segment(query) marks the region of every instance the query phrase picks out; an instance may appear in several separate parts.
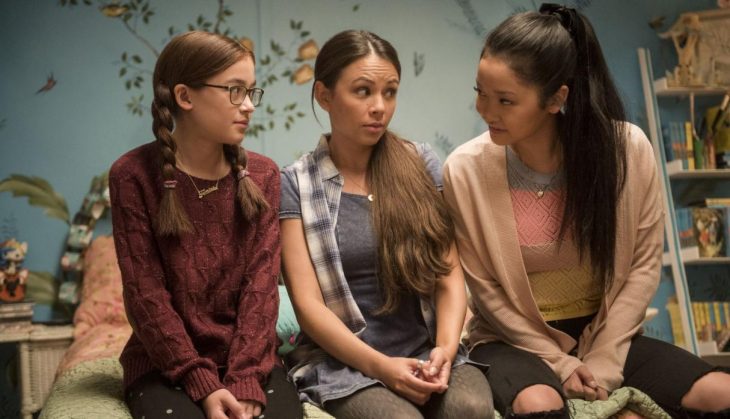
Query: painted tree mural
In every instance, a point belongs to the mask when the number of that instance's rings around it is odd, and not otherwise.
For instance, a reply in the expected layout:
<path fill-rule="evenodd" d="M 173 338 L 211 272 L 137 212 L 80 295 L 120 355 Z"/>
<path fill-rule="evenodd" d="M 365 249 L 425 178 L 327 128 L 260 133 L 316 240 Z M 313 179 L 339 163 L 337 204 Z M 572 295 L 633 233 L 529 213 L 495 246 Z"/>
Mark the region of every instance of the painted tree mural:
<path fill-rule="evenodd" d="M 272 39 L 267 45 L 269 50 L 257 49 L 251 39 L 237 34 L 229 24 L 234 13 L 224 0 L 218 0 L 217 5 L 211 16 L 200 14 L 192 19 L 184 28 L 169 26 L 166 37 L 159 42 L 152 42 L 147 35 L 156 13 L 152 0 L 131 0 L 123 2 L 111 2 L 100 0 L 59 0 L 60 6 L 70 8 L 86 6 L 98 8 L 102 16 L 119 24 L 138 42 L 141 50 L 123 51 L 117 64 L 119 68 L 118 76 L 131 96 L 126 105 L 127 112 L 137 116 L 142 116 L 148 113 L 149 109 L 145 95 L 147 88 L 146 84 L 152 77 L 154 62 L 159 55 L 158 48 L 154 45 L 163 45 L 176 35 L 188 30 L 199 30 L 222 34 L 237 40 L 250 49 L 255 51 L 258 58 L 256 70 L 258 79 L 262 88 L 287 80 L 291 85 L 302 85 L 308 83 L 313 77 L 313 62 L 319 50 L 316 40 L 309 38 L 310 32 L 303 28 L 303 21 L 290 20 L 291 35 L 284 41 Z M 266 103 L 265 112 L 249 127 L 248 135 L 255 137 L 261 133 L 281 125 L 288 130 L 295 124 L 296 120 L 305 116 L 304 112 L 299 111 L 298 102 L 282 103 Z"/>

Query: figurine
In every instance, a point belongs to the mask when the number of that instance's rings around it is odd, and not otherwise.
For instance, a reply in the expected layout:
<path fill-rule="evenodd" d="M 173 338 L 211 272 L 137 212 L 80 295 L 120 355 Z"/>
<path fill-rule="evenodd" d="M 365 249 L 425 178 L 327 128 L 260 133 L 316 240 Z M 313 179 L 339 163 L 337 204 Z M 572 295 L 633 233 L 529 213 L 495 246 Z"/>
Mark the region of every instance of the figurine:
<path fill-rule="evenodd" d="M 700 60 L 699 56 L 700 52 L 698 42 L 700 42 L 702 25 L 700 21 L 700 17 L 694 13 L 687 13 L 680 16 L 680 19 L 666 32 L 658 36 L 665 39 L 671 38 L 677 53 L 678 64 L 674 71 L 673 76 L 672 84 L 680 86 L 689 86 L 702 84 L 697 67 Z"/>
<path fill-rule="evenodd" d="M 93 231 L 86 225 L 82 225 L 72 224 L 70 228 L 66 244 L 66 250 L 61 260 L 61 266 L 64 271 L 79 271 L 83 269 L 81 263 L 82 259 L 81 255 L 91 242 Z"/>
<path fill-rule="evenodd" d="M 12 238 L 4 242 L 0 243 L 0 301 L 5 302 L 15 302 L 24 300 L 26 289 L 26 284 L 28 276 L 28 270 L 21 267 L 22 263 L 25 258 L 28 247 L 27 243 L 21 243 Z"/>

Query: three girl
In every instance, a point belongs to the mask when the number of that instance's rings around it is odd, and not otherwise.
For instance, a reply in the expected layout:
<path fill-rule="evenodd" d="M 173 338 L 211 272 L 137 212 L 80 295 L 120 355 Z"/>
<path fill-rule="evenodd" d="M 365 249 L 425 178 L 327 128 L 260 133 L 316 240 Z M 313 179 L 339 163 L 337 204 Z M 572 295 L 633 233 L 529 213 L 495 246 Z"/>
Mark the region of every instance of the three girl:
<path fill-rule="evenodd" d="M 490 130 L 458 148 L 447 160 L 442 181 L 439 160 L 429 147 L 402 139 L 387 128 L 395 110 L 401 72 L 397 53 L 388 42 L 367 31 L 345 31 L 328 40 L 316 59 L 313 98 L 329 116 L 331 132 L 322 136 L 316 149 L 281 172 L 281 208 L 278 170 L 271 160 L 239 147 L 252 114 L 264 91 L 255 87 L 254 55 L 234 40 L 196 31 L 174 38 L 159 57 L 154 76 L 153 130 L 157 140 L 121 156 L 110 172 L 115 242 L 123 275 L 125 303 L 135 331 L 122 355 L 127 402 L 134 417 L 255 417 L 265 409 L 267 418 L 301 416 L 299 402 L 276 357 L 276 281 L 279 271 L 279 221 L 283 272 L 305 338 L 290 357 L 290 375 L 303 400 L 315 403 L 339 418 L 418 417 L 492 417 L 494 405 L 505 417 L 568 417 L 566 398 L 604 399 L 620 385 L 640 388 L 673 416 L 729 417 L 730 376 L 677 347 L 640 335 L 641 322 L 659 281 L 664 220 L 652 148 L 641 130 L 627 122 L 591 24 L 573 9 L 545 4 L 540 11 L 512 15 L 489 35 L 480 58 L 476 83 L 477 109 Z M 472 294 L 474 316 L 467 327 L 472 366 L 459 343 L 466 303 L 464 275 Z"/>

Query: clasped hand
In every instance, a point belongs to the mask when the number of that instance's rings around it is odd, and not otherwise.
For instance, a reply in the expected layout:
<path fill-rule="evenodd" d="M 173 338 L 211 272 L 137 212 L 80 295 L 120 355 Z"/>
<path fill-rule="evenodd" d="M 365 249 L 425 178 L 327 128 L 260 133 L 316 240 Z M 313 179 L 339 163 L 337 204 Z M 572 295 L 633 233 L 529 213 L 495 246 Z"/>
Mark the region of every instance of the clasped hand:
<path fill-rule="evenodd" d="M 580 398 L 588 401 L 601 400 L 608 400 L 608 393 L 605 388 L 600 387 L 587 366 L 581 365 L 570 375 L 563 384 L 563 390 L 568 398 Z"/>
<path fill-rule="evenodd" d="M 255 401 L 249 400 L 238 401 L 228 389 L 218 389 L 207 396 L 202 403 L 207 419 L 253 419 L 261 414 L 261 404 Z"/>
<path fill-rule="evenodd" d="M 381 370 L 380 379 L 387 387 L 417 405 L 423 405 L 428 401 L 432 393 L 443 393 L 448 387 L 448 383 L 451 370 L 451 361 L 446 355 L 442 348 L 436 347 L 431 352 L 428 360 L 424 361 L 411 358 L 389 358 Z"/>

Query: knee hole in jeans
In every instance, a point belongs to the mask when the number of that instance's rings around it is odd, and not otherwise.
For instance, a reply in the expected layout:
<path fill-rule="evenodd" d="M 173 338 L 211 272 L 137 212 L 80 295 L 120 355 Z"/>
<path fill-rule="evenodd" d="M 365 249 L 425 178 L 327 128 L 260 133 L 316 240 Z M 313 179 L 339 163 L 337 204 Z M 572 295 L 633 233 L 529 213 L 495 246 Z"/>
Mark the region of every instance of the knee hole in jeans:
<path fill-rule="evenodd" d="M 535 412 L 546 412 L 564 409 L 565 405 L 563 398 L 555 389 L 547 385 L 542 384 L 538 384 L 527 387 L 519 392 L 512 404 L 512 411 L 516 414 L 527 414 Z"/>

